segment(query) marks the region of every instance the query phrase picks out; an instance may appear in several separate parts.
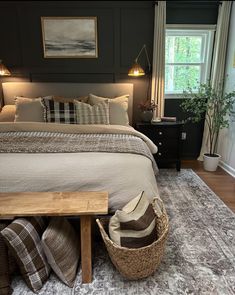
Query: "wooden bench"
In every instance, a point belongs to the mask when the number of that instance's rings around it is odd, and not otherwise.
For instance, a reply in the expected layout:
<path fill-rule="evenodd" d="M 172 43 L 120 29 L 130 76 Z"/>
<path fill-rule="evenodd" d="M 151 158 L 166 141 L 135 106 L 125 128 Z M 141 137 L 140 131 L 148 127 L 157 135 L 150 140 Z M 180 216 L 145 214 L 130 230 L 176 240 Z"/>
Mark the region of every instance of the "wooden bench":
<path fill-rule="evenodd" d="M 92 238 L 91 233 L 92 215 L 108 214 L 108 192 L 18 192 L 16 193 L 0 193 L 0 219 L 11 219 L 17 217 L 42 216 L 80 216 L 81 256 L 82 278 L 82 283 L 90 283 L 92 280 L 92 257 L 91 242 Z"/>

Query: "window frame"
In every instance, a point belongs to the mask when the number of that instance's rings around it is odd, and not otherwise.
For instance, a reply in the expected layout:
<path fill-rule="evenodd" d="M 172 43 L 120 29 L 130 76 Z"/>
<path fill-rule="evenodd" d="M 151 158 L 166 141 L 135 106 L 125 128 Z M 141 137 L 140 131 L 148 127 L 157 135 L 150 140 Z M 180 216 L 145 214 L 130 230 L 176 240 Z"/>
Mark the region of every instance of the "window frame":
<path fill-rule="evenodd" d="M 173 36 L 180 36 L 178 35 L 187 36 L 202 36 L 202 41 L 203 61 L 196 63 L 165 63 L 165 69 L 167 65 L 193 65 L 200 66 L 200 83 L 204 83 L 208 80 L 210 76 L 212 57 L 214 38 L 216 27 L 215 25 L 174 25 L 166 25 L 166 38 L 168 35 Z M 165 92 L 165 98 L 180 98 L 183 92 Z"/>

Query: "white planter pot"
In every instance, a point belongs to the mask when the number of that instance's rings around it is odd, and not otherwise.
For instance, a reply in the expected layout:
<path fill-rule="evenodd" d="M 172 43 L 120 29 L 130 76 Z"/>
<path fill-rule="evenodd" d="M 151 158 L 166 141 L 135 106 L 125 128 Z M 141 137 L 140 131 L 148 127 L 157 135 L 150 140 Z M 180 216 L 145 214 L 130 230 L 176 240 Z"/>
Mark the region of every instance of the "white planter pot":
<path fill-rule="evenodd" d="M 209 156 L 209 154 L 204 154 L 203 157 L 203 165 L 205 170 L 208 171 L 216 171 L 219 161 L 221 157 L 220 155 L 216 154 L 216 156 Z"/>

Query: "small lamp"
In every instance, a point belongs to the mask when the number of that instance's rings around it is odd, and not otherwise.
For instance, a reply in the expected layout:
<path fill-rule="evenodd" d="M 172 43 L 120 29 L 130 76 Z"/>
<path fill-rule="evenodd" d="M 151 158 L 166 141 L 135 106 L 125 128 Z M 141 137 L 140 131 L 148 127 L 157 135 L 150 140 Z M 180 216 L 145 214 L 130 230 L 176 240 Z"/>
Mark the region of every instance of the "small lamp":
<path fill-rule="evenodd" d="M 146 45 L 144 44 L 139 53 L 135 59 L 135 60 L 132 66 L 129 70 L 128 72 L 128 76 L 132 76 L 136 77 L 143 76 L 146 74 L 144 70 L 140 65 L 138 62 L 138 60 L 143 51 L 144 51 L 147 59 L 148 67 L 148 74 L 150 74 L 151 68 L 150 62 L 148 54 L 146 47 Z"/>
<path fill-rule="evenodd" d="M 10 72 L 2 62 L 2 60 L 0 60 L 0 76 L 9 76 L 12 74 Z"/>

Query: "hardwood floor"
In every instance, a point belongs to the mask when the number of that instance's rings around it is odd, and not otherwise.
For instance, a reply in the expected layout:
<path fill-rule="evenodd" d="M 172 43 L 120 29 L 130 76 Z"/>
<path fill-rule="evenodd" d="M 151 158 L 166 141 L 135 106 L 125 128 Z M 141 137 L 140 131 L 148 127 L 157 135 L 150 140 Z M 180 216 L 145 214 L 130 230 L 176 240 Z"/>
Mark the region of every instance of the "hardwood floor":
<path fill-rule="evenodd" d="M 182 163 L 182 168 L 190 168 L 197 173 L 200 178 L 215 192 L 232 211 L 235 212 L 235 178 L 234 178 L 219 167 L 218 168 L 216 172 L 208 172 L 203 169 L 203 165 L 202 162 L 195 160 L 183 160 Z"/>

